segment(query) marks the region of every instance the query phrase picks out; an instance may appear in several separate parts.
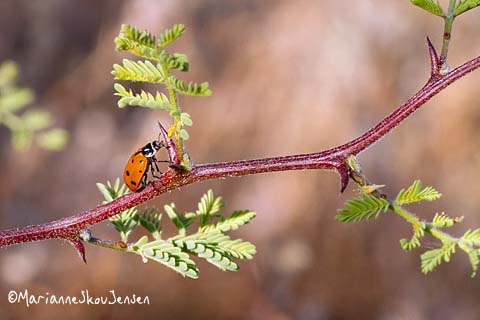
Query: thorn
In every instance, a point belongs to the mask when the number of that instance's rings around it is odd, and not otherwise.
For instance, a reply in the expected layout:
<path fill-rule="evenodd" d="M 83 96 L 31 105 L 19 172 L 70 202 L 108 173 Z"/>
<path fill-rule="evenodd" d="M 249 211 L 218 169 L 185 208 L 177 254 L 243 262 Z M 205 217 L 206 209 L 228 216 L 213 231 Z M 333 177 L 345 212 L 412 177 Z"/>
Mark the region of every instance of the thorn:
<path fill-rule="evenodd" d="M 343 193 L 348 185 L 350 177 L 349 171 L 346 165 L 343 165 L 336 168 L 338 173 L 339 173 L 341 180 L 341 188 L 340 192 Z"/>
<path fill-rule="evenodd" d="M 157 122 L 158 124 L 162 135 L 165 141 L 166 144 L 169 139 L 168 138 L 168 134 L 166 130 L 158 120 Z M 159 134 L 158 140 L 160 140 L 160 136 Z"/>
<path fill-rule="evenodd" d="M 436 50 L 428 36 L 426 38 L 430 60 L 431 70 L 431 77 L 440 75 L 440 64 L 438 55 Z"/>
<path fill-rule="evenodd" d="M 169 156 L 170 164 L 171 162 L 170 167 L 175 168 L 181 168 L 180 163 L 175 144 L 172 139 L 168 138 L 168 133 L 167 131 L 158 120 L 157 122 L 160 128 L 160 130 L 165 142 L 165 146 L 167 150 Z M 159 134 L 159 140 L 160 136 Z"/>
<path fill-rule="evenodd" d="M 79 239 L 71 239 L 68 241 L 70 241 L 77 251 L 77 252 L 82 260 L 86 263 L 85 248 L 83 242 Z"/>

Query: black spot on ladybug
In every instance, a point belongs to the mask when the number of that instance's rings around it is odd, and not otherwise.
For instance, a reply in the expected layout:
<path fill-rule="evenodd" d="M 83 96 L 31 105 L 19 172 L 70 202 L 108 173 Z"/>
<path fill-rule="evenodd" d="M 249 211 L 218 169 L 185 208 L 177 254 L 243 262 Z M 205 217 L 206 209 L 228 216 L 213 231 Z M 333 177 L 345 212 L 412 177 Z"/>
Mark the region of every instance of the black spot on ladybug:
<path fill-rule="evenodd" d="M 141 170 L 139 170 L 139 173 L 143 173 L 143 171 Z"/>
<path fill-rule="evenodd" d="M 130 173 L 127 169 L 125 172 L 126 176 L 130 176 Z"/>
<path fill-rule="evenodd" d="M 134 159 L 132 159 L 131 161 L 132 165 L 134 163 Z"/>
<path fill-rule="evenodd" d="M 144 163 L 144 160 L 140 160 L 139 163 L 142 164 Z"/>
<path fill-rule="evenodd" d="M 131 180 L 130 183 L 135 186 L 138 184 L 135 182 L 136 181 Z"/>

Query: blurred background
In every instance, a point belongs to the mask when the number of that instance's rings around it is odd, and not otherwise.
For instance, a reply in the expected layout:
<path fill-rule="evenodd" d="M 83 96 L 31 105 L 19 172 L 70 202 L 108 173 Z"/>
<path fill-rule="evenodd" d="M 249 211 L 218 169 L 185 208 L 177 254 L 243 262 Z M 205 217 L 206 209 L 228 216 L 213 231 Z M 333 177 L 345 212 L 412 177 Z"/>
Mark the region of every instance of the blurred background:
<path fill-rule="evenodd" d="M 124 22 L 156 34 L 175 23 L 183 23 L 188 30 L 171 48 L 189 55 L 191 71 L 181 77 L 186 80 L 208 81 L 214 94 L 207 98 L 181 97 L 181 104 L 194 120 L 186 147 L 194 162 L 201 163 L 315 152 L 343 143 L 366 131 L 418 90 L 430 74 L 424 38 L 427 34 L 440 49 L 443 21 L 411 5 L 408 1 L 230 1 L 208 0 L 186 1 L 112 1 L 72 0 L 18 1 L 0 1 L 0 61 L 15 60 L 21 69 L 20 85 L 32 88 L 37 96 L 33 106 L 53 113 L 56 126 L 67 128 L 71 140 L 62 152 L 50 152 L 34 147 L 25 152 L 15 152 L 11 146 L 9 130 L 0 127 L 0 226 L 2 230 L 59 219 L 97 206 L 103 199 L 94 184 L 119 177 L 131 152 L 157 135 L 156 120 L 169 121 L 165 114 L 140 108 L 118 109 L 113 92 L 112 66 L 127 55 L 115 52 L 113 40 Z M 338 175 L 324 170 L 274 173 L 204 182 L 159 197 L 148 204 L 160 206 L 174 201 L 180 210 L 193 210 L 200 196 L 210 188 L 227 201 L 226 211 L 249 208 L 259 213 L 255 220 L 234 234 L 256 244 L 258 252 L 253 261 L 242 262 L 238 273 L 225 273 L 197 259 L 201 274 L 198 280 L 186 279 L 156 263 L 144 264 L 138 256 L 87 246 L 87 266 L 80 261 L 70 244 L 52 240 L 0 249 L 0 319 L 51 319 L 66 314 L 72 319 L 126 319 L 135 318 L 192 319 L 478 319 L 480 314 L 480 285 L 478 277 L 471 280 L 468 259 L 461 251 L 427 277 L 420 272 L 419 255 L 425 248 L 405 254 L 399 246 L 399 239 L 411 236 L 410 226 L 390 212 L 371 222 L 354 225 L 334 221 L 335 212 L 356 191 L 353 184 L 340 196 Z M 465 215 L 465 220 L 453 233 L 480 226 L 480 98 L 478 94 L 479 72 L 475 72 L 438 95 L 409 119 L 359 157 L 369 178 L 375 183 L 386 184 L 385 193 L 392 195 L 418 178 L 445 194 L 440 201 L 412 208 L 428 219 L 442 210 L 454 216 Z M 72 306 L 7 304 L 7 291 L 26 289 L 35 294 L 78 295 L 85 289 L 93 295 L 107 295 L 112 288 L 119 295 L 149 296 L 151 305 Z M 479 9 L 462 15 L 455 24 L 449 60 L 453 67 L 480 53 Z M 107 221 L 92 230 L 100 238 L 117 239 L 118 234 Z M 437 243 L 427 237 L 426 248 L 433 248 Z M 166 234 L 174 230 L 165 220 Z"/>

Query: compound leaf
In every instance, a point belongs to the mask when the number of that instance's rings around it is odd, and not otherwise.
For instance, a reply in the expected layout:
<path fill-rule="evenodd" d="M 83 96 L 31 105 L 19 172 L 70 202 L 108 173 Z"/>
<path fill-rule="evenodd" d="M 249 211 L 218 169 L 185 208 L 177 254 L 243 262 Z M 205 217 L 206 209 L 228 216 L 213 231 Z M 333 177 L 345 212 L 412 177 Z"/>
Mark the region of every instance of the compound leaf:
<path fill-rule="evenodd" d="M 455 10 L 455 16 L 457 16 L 465 12 L 478 6 L 480 6 L 480 0 L 462 0 L 456 5 Z"/>
<path fill-rule="evenodd" d="M 196 279 L 198 277 L 199 271 L 194 262 L 190 259 L 188 254 L 184 252 L 178 247 L 167 241 L 159 239 L 152 242 L 145 243 L 138 245 L 137 241 L 137 253 L 143 257 L 154 261 L 159 262 L 184 276 Z"/>
<path fill-rule="evenodd" d="M 388 210 L 389 206 L 388 201 L 382 198 L 378 198 L 373 195 L 362 194 L 361 197 L 348 200 L 345 204 L 346 209 L 339 209 L 336 218 L 338 221 L 347 222 L 357 222 L 361 220 L 366 220 L 374 218 L 377 218 L 379 214 Z"/>
<path fill-rule="evenodd" d="M 444 17 L 444 11 L 438 1 L 430 0 L 410 0 L 411 3 L 429 12 L 441 17 Z"/>
<path fill-rule="evenodd" d="M 185 30 L 185 28 L 183 24 L 176 24 L 171 27 L 173 28 L 166 29 L 159 37 L 157 42 L 157 46 L 160 47 L 164 47 L 172 42 L 181 36 Z"/>
<path fill-rule="evenodd" d="M 395 201 L 398 205 L 402 205 L 411 203 L 425 200 L 428 201 L 433 201 L 439 199 L 442 195 L 432 187 L 427 187 L 422 190 L 421 180 L 415 180 L 411 186 L 406 189 L 401 189 L 397 196 Z"/>
<path fill-rule="evenodd" d="M 199 84 L 191 82 L 190 81 L 187 85 L 181 80 L 177 78 L 174 76 L 170 76 L 168 80 L 171 86 L 172 86 L 176 89 L 175 90 L 185 95 L 194 96 L 210 96 L 212 92 L 211 91 L 208 86 L 208 82 L 203 82 Z"/>
<path fill-rule="evenodd" d="M 154 66 L 149 60 L 141 61 L 134 61 L 126 59 L 123 59 L 121 67 L 119 64 L 114 64 L 112 74 L 118 80 L 127 80 L 140 82 L 157 83 L 163 83 L 167 80 L 163 71 L 160 65 Z"/>
<path fill-rule="evenodd" d="M 451 255 L 455 252 L 456 242 L 446 243 L 440 248 L 427 251 L 421 255 L 421 271 L 425 274 L 434 270 L 442 261 L 449 262 Z"/>
<path fill-rule="evenodd" d="M 157 109 L 170 110 L 173 108 L 165 94 L 161 93 L 157 91 L 155 96 L 150 93 L 146 92 L 142 90 L 140 94 L 136 94 L 131 90 L 126 90 L 121 84 L 117 83 L 114 86 L 116 91 L 115 95 L 121 97 L 118 102 L 118 106 L 121 108 L 128 106 L 138 106 L 145 107 L 153 109 Z"/>

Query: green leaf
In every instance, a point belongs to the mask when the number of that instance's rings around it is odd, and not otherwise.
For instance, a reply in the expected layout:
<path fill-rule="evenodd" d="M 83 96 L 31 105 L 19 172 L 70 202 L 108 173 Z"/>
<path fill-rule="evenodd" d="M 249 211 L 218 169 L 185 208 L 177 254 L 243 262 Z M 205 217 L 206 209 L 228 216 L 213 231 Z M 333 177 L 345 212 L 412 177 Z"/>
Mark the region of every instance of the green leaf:
<path fill-rule="evenodd" d="M 421 246 L 420 241 L 417 237 L 413 237 L 410 239 L 400 239 L 400 244 L 403 250 L 408 251 Z"/>
<path fill-rule="evenodd" d="M 230 254 L 220 248 L 218 244 L 224 240 L 229 240 L 228 236 L 226 236 L 216 231 L 206 234 L 196 234 L 186 237 L 178 236 L 171 239 L 172 243 L 192 253 L 201 258 L 205 259 L 210 263 L 222 270 L 236 271 L 240 268 L 232 259 Z"/>
<path fill-rule="evenodd" d="M 218 230 L 211 230 L 211 231 L 198 235 L 199 238 L 204 239 L 209 243 L 213 244 L 223 251 L 223 253 L 232 257 L 242 259 L 252 259 L 254 254 L 256 253 L 256 249 L 254 245 L 241 239 L 231 240 L 231 238 L 227 235 Z"/>
<path fill-rule="evenodd" d="M 455 16 L 457 16 L 465 12 L 478 6 L 480 6 L 480 0 L 463 0 L 458 3 L 455 8 Z"/>
<path fill-rule="evenodd" d="M 24 151 L 28 149 L 31 145 L 33 137 L 33 135 L 31 131 L 24 128 L 25 127 L 19 127 L 21 128 L 13 129 L 12 132 L 12 136 L 11 138 L 12 144 L 17 151 Z"/>
<path fill-rule="evenodd" d="M 110 222 L 114 225 L 115 229 L 121 234 L 122 241 L 128 242 L 128 237 L 136 226 L 138 225 L 137 216 L 138 212 L 136 208 L 130 208 L 110 218 L 109 217 Z"/>
<path fill-rule="evenodd" d="M 127 91 L 121 84 L 117 83 L 114 86 L 116 91 L 115 95 L 121 97 L 118 102 L 118 106 L 121 108 L 128 106 L 138 106 L 145 107 L 153 109 L 157 109 L 170 110 L 173 108 L 165 94 L 161 93 L 157 91 L 154 97 L 151 93 L 146 92 L 142 90 L 140 94 L 136 94 L 132 92 L 132 90 Z"/>
<path fill-rule="evenodd" d="M 137 251 L 141 248 L 140 247 L 148 243 L 148 238 L 145 234 L 145 236 L 142 236 L 137 242 L 132 245 L 132 249 L 135 251 Z"/>
<path fill-rule="evenodd" d="M 248 223 L 254 218 L 256 217 L 256 212 L 249 210 L 242 210 L 240 211 L 234 211 L 228 218 L 224 219 L 223 218 L 215 225 L 215 229 L 216 229 L 222 232 L 226 232 L 238 229 L 239 227 Z"/>
<path fill-rule="evenodd" d="M 188 153 L 185 152 L 183 155 L 181 163 L 182 169 L 188 172 L 192 170 L 193 165 L 191 160 L 188 154 Z"/>
<path fill-rule="evenodd" d="M 471 250 L 467 252 L 472 268 L 472 272 L 471 276 L 472 278 L 475 277 L 480 263 L 480 251 L 478 250 Z"/>
<path fill-rule="evenodd" d="M 168 56 L 166 59 L 166 63 L 169 69 L 176 69 L 180 71 L 184 72 L 188 71 L 189 67 L 188 57 L 184 54 L 177 53 L 173 53 L 173 54 Z"/>
<path fill-rule="evenodd" d="M 158 40 L 147 31 L 141 31 L 129 25 L 122 25 L 121 32 L 115 39 L 116 49 L 120 51 L 129 51 L 137 55 L 147 58 L 165 62 L 172 69 L 177 69 L 181 71 L 188 71 L 188 61 L 186 55 L 176 53 L 170 56 L 165 51 L 161 49 L 172 42 L 176 39 L 181 36 L 185 29 L 183 25 L 178 24 L 166 30 L 159 36 Z"/>
<path fill-rule="evenodd" d="M 480 228 L 479 228 L 472 231 L 473 230 L 467 230 L 461 239 L 463 243 L 464 243 L 469 246 L 474 247 L 472 246 L 480 247 Z"/>
<path fill-rule="evenodd" d="M 189 213 L 183 214 L 177 211 L 174 203 L 172 203 L 172 204 L 164 206 L 164 209 L 167 214 L 177 228 L 180 234 L 184 235 L 186 231 L 186 228 L 192 224 L 194 222 L 195 218 L 195 214 L 193 213 Z"/>
<path fill-rule="evenodd" d="M 188 254 L 184 252 L 178 247 L 169 242 L 162 240 L 155 240 L 155 241 L 140 245 L 137 251 L 142 257 L 161 263 L 184 276 L 196 279 L 198 277 L 199 271 L 194 262 L 189 258 Z"/>
<path fill-rule="evenodd" d="M 122 50 L 128 51 L 133 54 L 144 58 L 166 63 L 169 55 L 166 51 L 159 48 L 154 48 L 141 44 L 135 42 L 127 39 L 123 39 L 117 38 L 115 41 L 117 48 L 123 48 Z"/>
<path fill-rule="evenodd" d="M 187 131 L 185 129 L 181 129 L 179 133 L 179 138 L 181 138 L 183 140 L 187 140 L 189 139 L 189 135 Z"/>
<path fill-rule="evenodd" d="M 460 239 L 458 243 L 460 248 L 468 255 L 472 268 L 472 272 L 471 277 L 475 277 L 478 267 L 480 263 L 480 228 L 473 230 L 467 230 L 463 236 Z"/>
<path fill-rule="evenodd" d="M 175 90 L 185 95 L 194 96 L 210 96 L 212 92 L 210 90 L 208 87 L 208 82 L 203 82 L 199 84 L 194 83 L 190 81 L 187 85 L 181 80 L 177 78 L 174 76 L 170 76 L 168 80 L 169 84 L 173 87 L 175 88 Z"/>
<path fill-rule="evenodd" d="M 253 259 L 253 255 L 256 254 L 256 247 L 252 243 L 245 241 L 241 239 L 237 239 L 235 240 L 231 240 L 223 241 L 217 245 L 221 248 L 226 252 L 227 252 L 232 256 L 236 258 L 243 259 Z"/>
<path fill-rule="evenodd" d="M 458 243 L 459 247 L 468 255 L 472 268 L 472 272 L 471 277 L 475 277 L 480 263 L 480 251 L 478 248 L 474 248 L 471 244 L 463 240 L 463 237 Z"/>
<path fill-rule="evenodd" d="M 172 28 L 166 29 L 159 37 L 157 42 L 157 46 L 160 47 L 164 47 L 172 42 L 178 38 L 182 35 L 185 29 L 184 25 L 182 24 L 174 24 Z"/>
<path fill-rule="evenodd" d="M 449 217 L 443 213 L 440 214 L 436 213 L 432 221 L 432 226 L 438 228 L 448 227 L 453 226 L 456 222 L 457 224 L 457 220 L 450 217 Z"/>
<path fill-rule="evenodd" d="M 202 216 L 214 215 L 218 214 L 223 207 L 224 207 L 224 203 L 223 202 L 222 197 L 215 197 L 212 190 L 210 188 L 201 198 L 199 203 L 198 204 L 197 215 Z"/>
<path fill-rule="evenodd" d="M 199 229 L 203 232 L 207 232 L 213 230 L 217 230 L 222 232 L 226 232 L 237 229 L 241 226 L 250 222 L 254 218 L 256 217 L 256 213 L 252 211 L 248 210 L 243 210 L 239 211 L 235 211 L 227 218 L 220 217 L 220 221 L 215 224 L 209 224 Z"/>
<path fill-rule="evenodd" d="M 160 239 L 162 230 L 161 220 L 162 216 L 159 211 L 155 208 L 147 208 L 141 213 L 137 216 L 141 226 L 145 228 L 149 233 L 151 233 L 154 239 Z"/>
<path fill-rule="evenodd" d="M 419 224 L 421 225 L 413 225 L 413 235 L 411 239 L 402 239 L 400 240 L 400 244 L 403 250 L 408 251 L 409 251 L 415 248 L 420 247 L 420 240 L 424 235 L 425 231 L 424 231 L 426 227 L 424 223 Z"/>
<path fill-rule="evenodd" d="M 210 223 L 210 219 L 213 217 L 218 217 L 220 210 L 224 207 L 224 203 L 221 197 L 215 197 L 212 190 L 210 188 L 201 198 L 198 204 L 198 208 L 196 212 L 200 219 L 199 226 L 199 231 L 205 226 Z"/>
<path fill-rule="evenodd" d="M 424 200 L 429 201 L 438 200 L 442 195 L 432 187 L 427 187 L 421 190 L 422 186 L 420 180 L 416 180 L 408 189 L 401 189 L 397 196 L 395 201 L 398 205 L 402 205 L 420 201 Z"/>
<path fill-rule="evenodd" d="M 410 0 L 411 3 L 429 12 L 438 16 L 443 17 L 445 16 L 443 8 L 441 6 L 438 1 L 430 0 Z"/>
<path fill-rule="evenodd" d="M 361 197 L 348 200 L 345 204 L 346 209 L 339 209 L 336 218 L 338 221 L 347 222 L 357 222 L 361 220 L 366 220 L 374 218 L 377 218 L 380 213 L 388 210 L 389 206 L 388 201 L 382 198 L 378 198 L 372 195 L 363 194 Z"/>
<path fill-rule="evenodd" d="M 0 94 L 0 111 L 5 112 L 15 112 L 20 110 L 26 106 L 32 103 L 34 99 L 34 95 L 32 90 L 24 88 L 16 89 L 11 90 L 4 94 Z"/>
<path fill-rule="evenodd" d="M 138 211 L 135 207 L 122 211 L 122 212 L 108 219 L 114 226 L 116 230 L 120 233 L 122 239 L 126 244 L 128 241 L 128 236 L 138 224 L 138 219 L 137 217 Z M 117 178 L 113 186 L 108 180 L 106 185 L 101 183 L 97 183 L 97 187 L 104 197 L 105 199 L 104 203 L 109 202 L 122 196 L 129 192 L 124 183 L 120 184 L 120 179 Z"/>
<path fill-rule="evenodd" d="M 465 252 L 468 254 L 469 260 L 471 264 L 472 268 L 472 272 L 471 276 L 472 278 L 475 277 L 480 263 L 480 251 L 478 250 L 469 250 Z"/>
<path fill-rule="evenodd" d="M 0 64 L 0 87 L 5 87 L 14 85 L 15 81 L 17 80 L 18 74 L 18 65 L 14 62 L 10 60 L 7 60 Z"/>
<path fill-rule="evenodd" d="M 121 27 L 120 35 L 115 38 L 116 49 L 120 51 L 133 49 L 133 47 L 141 45 L 151 47 L 151 48 L 155 47 L 156 38 L 148 32 L 146 31 L 141 31 L 129 25 L 123 24 Z"/>
<path fill-rule="evenodd" d="M 110 187 L 106 185 L 101 183 L 97 183 L 96 185 L 98 189 L 102 194 L 106 201 L 107 202 L 109 202 L 113 200 L 115 196 L 116 199 L 116 191 L 114 190 Z M 110 184 L 109 181 L 108 184 Z"/>
<path fill-rule="evenodd" d="M 441 249 L 435 249 L 427 251 L 421 255 L 421 268 L 423 273 L 425 274 L 432 271 L 436 267 L 442 262 L 444 255 L 444 249 L 440 248 Z"/>
<path fill-rule="evenodd" d="M 180 114 L 180 118 L 183 125 L 188 126 L 192 126 L 193 122 L 191 119 L 190 115 L 187 113 L 183 112 Z"/>
<path fill-rule="evenodd" d="M 25 126 L 30 130 L 34 131 L 43 129 L 51 125 L 53 120 L 49 112 L 42 110 L 38 110 L 32 109 L 34 110 L 29 110 L 25 112 L 22 116 L 22 120 L 23 120 Z"/>
<path fill-rule="evenodd" d="M 434 270 L 434 268 L 438 266 L 442 261 L 449 262 L 451 254 L 455 252 L 456 243 L 452 241 L 452 243 L 445 244 L 440 248 L 427 251 L 421 255 L 421 271 L 425 274 Z"/>
<path fill-rule="evenodd" d="M 44 132 L 39 133 L 37 138 L 39 146 L 47 150 L 54 151 L 59 151 L 64 149 L 68 141 L 69 136 L 68 132 L 64 129 L 59 128 L 55 128 Z"/>
<path fill-rule="evenodd" d="M 114 64 L 112 74 L 118 80 L 126 80 L 142 82 L 157 83 L 163 83 L 167 81 L 165 74 L 160 65 L 155 66 L 151 62 L 147 60 L 143 61 L 134 61 L 123 58 L 122 65 Z"/>

